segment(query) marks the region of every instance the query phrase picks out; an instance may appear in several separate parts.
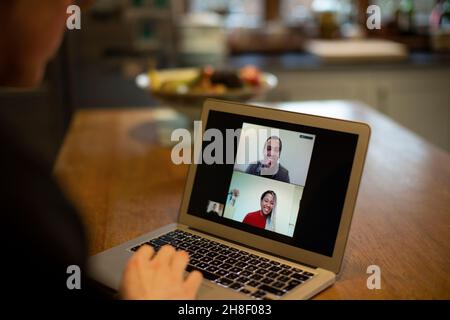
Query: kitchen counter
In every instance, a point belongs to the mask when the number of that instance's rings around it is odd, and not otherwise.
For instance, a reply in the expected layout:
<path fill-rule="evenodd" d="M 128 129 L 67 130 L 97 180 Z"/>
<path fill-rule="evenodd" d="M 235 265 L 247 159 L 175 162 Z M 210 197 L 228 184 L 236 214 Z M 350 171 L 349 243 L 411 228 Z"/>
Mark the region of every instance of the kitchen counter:
<path fill-rule="evenodd" d="M 412 52 L 407 59 L 403 61 L 383 62 L 369 62 L 345 63 L 325 63 L 319 58 L 311 54 L 302 52 L 296 53 L 268 54 L 249 53 L 230 56 L 226 64 L 232 67 L 241 67 L 247 64 L 252 64 L 257 66 L 266 71 L 274 72 L 279 71 L 290 71 L 301 70 L 318 71 L 345 70 L 349 69 L 356 70 L 366 70 L 370 69 L 383 70 L 414 69 L 421 69 L 446 68 L 450 68 L 450 54 L 423 52 Z"/>
<path fill-rule="evenodd" d="M 406 60 L 402 61 L 382 62 L 326 63 L 314 55 L 307 53 L 290 53 L 274 55 L 252 54 L 237 55 L 230 57 L 228 62 L 231 67 L 241 67 L 247 64 L 256 65 L 264 71 L 274 73 L 279 79 L 277 88 L 262 98 L 267 101 L 301 101 L 339 99 L 360 101 L 376 109 L 435 144 L 450 152 L 450 89 L 450 54 L 443 54 L 427 52 L 412 52 Z"/>
<path fill-rule="evenodd" d="M 301 102 L 280 103 L 272 106 L 286 110 L 365 122 L 371 126 L 372 134 L 341 272 L 333 286 L 315 297 L 317 299 L 450 299 L 450 232 L 449 188 L 450 184 L 450 158 L 449 154 L 423 140 L 388 118 L 366 106 L 346 101 Z M 90 243 L 90 253 L 95 254 L 162 226 L 176 221 L 182 197 L 188 166 L 174 164 L 171 160 L 171 149 L 158 144 L 156 113 L 150 109 L 79 110 L 73 119 L 54 170 L 55 174 L 81 212 L 87 227 Z M 366 269 L 371 265 L 379 266 L 382 273 L 381 290 L 368 290 L 366 283 L 369 276 Z"/>

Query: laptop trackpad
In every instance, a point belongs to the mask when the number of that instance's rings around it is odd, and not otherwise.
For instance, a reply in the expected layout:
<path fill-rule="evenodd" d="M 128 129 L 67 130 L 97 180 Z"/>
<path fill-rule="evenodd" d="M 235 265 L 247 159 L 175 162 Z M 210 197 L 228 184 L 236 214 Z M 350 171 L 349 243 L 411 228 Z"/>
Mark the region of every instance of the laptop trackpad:
<path fill-rule="evenodd" d="M 208 282 L 204 281 L 200 287 L 198 295 L 198 299 L 203 300 L 218 300 L 227 299 L 225 300 L 234 299 L 238 300 L 245 299 L 249 298 L 243 294 L 238 293 L 230 289 L 227 289 L 215 284 Z"/>

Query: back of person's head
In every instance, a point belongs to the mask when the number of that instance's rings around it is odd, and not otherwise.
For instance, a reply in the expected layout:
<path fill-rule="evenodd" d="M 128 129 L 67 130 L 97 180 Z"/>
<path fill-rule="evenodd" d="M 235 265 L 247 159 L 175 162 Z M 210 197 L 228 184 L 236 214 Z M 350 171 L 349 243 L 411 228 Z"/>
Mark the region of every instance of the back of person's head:
<path fill-rule="evenodd" d="M 61 42 L 65 27 L 67 16 L 67 8 L 74 2 L 71 0 L 0 0 L 0 86 L 23 87 L 27 87 L 36 86 L 42 80 L 47 62 L 54 56 Z"/>

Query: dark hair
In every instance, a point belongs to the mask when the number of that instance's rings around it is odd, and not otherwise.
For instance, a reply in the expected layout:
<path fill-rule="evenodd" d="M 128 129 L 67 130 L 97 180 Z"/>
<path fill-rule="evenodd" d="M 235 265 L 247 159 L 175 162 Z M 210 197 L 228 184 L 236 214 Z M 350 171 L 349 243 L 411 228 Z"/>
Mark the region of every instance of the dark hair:
<path fill-rule="evenodd" d="M 271 190 L 266 190 L 268 191 L 265 191 L 262 195 L 260 199 L 262 201 L 264 197 L 268 194 L 271 194 L 273 197 L 276 203 L 276 194 L 275 192 Z M 270 214 L 272 214 L 273 208 L 271 212 Z"/>
<path fill-rule="evenodd" d="M 271 136 L 266 140 L 265 144 L 267 144 L 268 141 L 272 139 L 280 141 L 279 142 L 279 152 L 281 155 L 282 145 L 282 139 L 281 141 L 280 137 L 276 136 Z"/>

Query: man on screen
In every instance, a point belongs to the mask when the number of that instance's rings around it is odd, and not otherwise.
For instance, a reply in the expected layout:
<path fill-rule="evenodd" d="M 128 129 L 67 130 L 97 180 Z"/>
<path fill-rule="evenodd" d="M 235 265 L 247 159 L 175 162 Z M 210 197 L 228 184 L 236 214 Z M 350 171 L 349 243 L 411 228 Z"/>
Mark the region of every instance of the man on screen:
<path fill-rule="evenodd" d="M 219 208 L 218 203 L 213 203 L 212 207 L 207 213 L 210 215 L 215 215 L 219 216 L 221 215 L 220 212 Z"/>
<path fill-rule="evenodd" d="M 281 139 L 277 136 L 270 136 L 266 141 L 264 147 L 263 156 L 263 160 L 257 161 L 256 163 L 250 164 L 246 171 L 247 174 L 257 175 L 273 179 L 284 182 L 290 183 L 289 174 L 288 170 L 282 166 L 279 162 L 279 160 L 282 148 L 282 143 Z"/>

